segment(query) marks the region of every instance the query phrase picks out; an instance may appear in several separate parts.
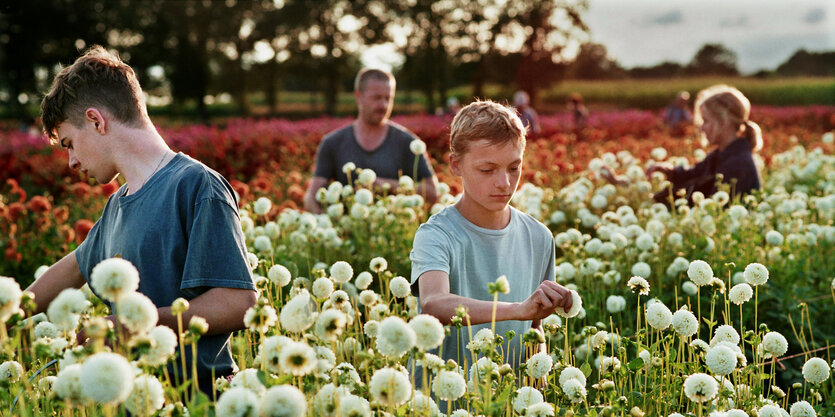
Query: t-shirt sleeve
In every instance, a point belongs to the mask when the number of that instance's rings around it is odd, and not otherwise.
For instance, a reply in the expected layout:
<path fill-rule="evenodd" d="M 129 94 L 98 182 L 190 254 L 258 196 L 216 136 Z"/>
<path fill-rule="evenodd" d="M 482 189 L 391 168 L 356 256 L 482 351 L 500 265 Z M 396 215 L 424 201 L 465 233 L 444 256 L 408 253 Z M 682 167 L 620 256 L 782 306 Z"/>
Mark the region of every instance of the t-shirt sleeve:
<path fill-rule="evenodd" d="M 219 287 L 245 289 L 255 289 L 247 258 L 247 251 L 237 211 L 225 201 L 215 198 L 206 198 L 197 203 L 191 228 L 188 238 L 188 248 L 180 290 L 202 287 Z"/>
<path fill-rule="evenodd" d="M 417 283 L 419 278 L 423 273 L 435 270 L 444 272 L 449 274 L 450 270 L 450 258 L 449 241 L 441 230 L 435 226 L 427 224 L 423 224 L 417 231 L 413 242 L 413 248 L 410 254 L 411 266 L 411 280 L 412 290 L 414 294 L 419 295 Z"/>
<path fill-rule="evenodd" d="M 549 256 L 547 256 L 548 262 L 545 269 L 545 273 L 541 281 L 551 280 L 549 281 L 556 281 L 555 251 L 556 253 L 553 237 L 549 235 L 547 251 L 549 252 Z"/>
<path fill-rule="evenodd" d="M 336 178 L 336 169 L 334 166 L 334 140 L 332 140 L 332 136 L 326 136 L 320 143 L 317 151 L 314 171 L 313 176 L 328 179 Z"/>
<path fill-rule="evenodd" d="M 100 218 L 91 229 L 85 239 L 76 249 L 75 254 L 79 269 L 85 279 L 89 282 L 89 275 L 92 269 L 95 265 L 92 264 L 94 259 L 102 259 L 102 257 L 97 255 L 100 251 L 99 241 L 98 237 L 100 233 L 100 224 L 102 220 Z"/>

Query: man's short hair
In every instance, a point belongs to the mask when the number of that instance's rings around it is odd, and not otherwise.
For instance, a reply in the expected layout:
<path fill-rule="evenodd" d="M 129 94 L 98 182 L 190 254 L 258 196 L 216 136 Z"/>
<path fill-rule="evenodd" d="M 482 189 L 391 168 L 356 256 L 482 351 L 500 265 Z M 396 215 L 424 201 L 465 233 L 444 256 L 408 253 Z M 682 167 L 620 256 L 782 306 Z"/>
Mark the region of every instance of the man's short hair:
<path fill-rule="evenodd" d="M 111 53 L 101 46 L 95 45 L 90 48 L 70 66 L 65 68 L 55 77 L 52 87 L 43 99 L 41 105 L 43 128 L 52 143 L 58 141 L 57 126 L 68 119 L 77 128 L 83 124 L 86 108 L 94 107 L 105 111 L 118 122 L 135 127 L 141 124 L 143 115 L 147 117 L 147 112 L 142 91 L 134 71 L 117 56 Z"/>
<path fill-rule="evenodd" d="M 450 149 L 453 155 L 461 156 L 465 154 L 471 141 L 487 140 L 491 145 L 498 145 L 510 142 L 519 144 L 523 150 L 526 144 L 526 129 L 515 111 L 495 102 L 487 100 L 473 102 L 463 108 L 457 113 L 452 122 L 450 134 Z"/>
<path fill-rule="evenodd" d="M 355 92 L 362 92 L 370 80 L 389 82 L 394 89 L 396 82 L 394 76 L 389 72 L 380 69 L 370 68 L 363 68 L 358 73 L 355 79 L 354 88 Z"/>

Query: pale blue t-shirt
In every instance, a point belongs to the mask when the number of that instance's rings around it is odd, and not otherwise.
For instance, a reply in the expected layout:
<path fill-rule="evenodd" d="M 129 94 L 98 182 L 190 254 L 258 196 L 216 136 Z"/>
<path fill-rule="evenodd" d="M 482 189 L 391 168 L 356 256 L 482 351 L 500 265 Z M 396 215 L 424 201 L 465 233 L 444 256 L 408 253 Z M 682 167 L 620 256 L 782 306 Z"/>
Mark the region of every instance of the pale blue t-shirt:
<path fill-rule="evenodd" d="M 547 227 L 530 216 L 510 206 L 510 221 L 505 228 L 498 230 L 482 228 L 465 219 L 454 206 L 449 206 L 431 217 L 416 233 L 410 257 L 412 263 L 411 278 L 413 292 L 419 297 L 418 280 L 423 273 L 434 270 L 446 272 L 449 276 L 450 293 L 474 299 L 492 301 L 493 297 L 488 290 L 488 283 L 494 282 L 500 275 L 506 275 L 510 286 L 509 294 L 499 294 L 498 300 L 505 302 L 521 302 L 528 298 L 544 280 L 555 281 L 555 248 L 552 234 Z M 505 340 L 503 352 L 507 363 L 517 366 L 523 361 L 524 353 L 520 336 L 531 327 L 531 321 L 496 321 L 495 334 L 503 336 L 509 330 L 515 331 L 516 335 L 513 340 Z M 452 359 L 467 370 L 472 362 L 472 354 L 465 348 L 471 339 L 465 324 L 459 332 L 454 326 L 450 326 L 450 333 L 444 340 L 441 356 L 444 360 Z M 471 326 L 473 337 L 480 329 L 492 327 L 490 323 Z"/>
<path fill-rule="evenodd" d="M 91 270 L 104 259 L 119 256 L 131 262 L 139 271 L 140 279 L 138 291 L 148 297 L 158 307 L 170 306 L 174 300 L 180 297 L 190 300 L 215 287 L 255 290 L 246 256 L 247 252 L 233 189 L 223 177 L 203 164 L 180 152 L 148 180 L 138 192 L 127 196 L 127 185 L 123 186 L 108 199 L 102 215 L 76 251 L 76 258 L 82 275 L 89 283 Z M 236 369 L 229 347 L 230 333 L 202 336 L 197 345 L 197 375 L 202 387 L 208 382 L 210 387 L 212 368 L 217 376 L 230 374 Z M 190 349 L 186 349 L 187 363 L 191 363 Z M 178 374 L 179 366 L 172 366 L 170 371 Z"/>

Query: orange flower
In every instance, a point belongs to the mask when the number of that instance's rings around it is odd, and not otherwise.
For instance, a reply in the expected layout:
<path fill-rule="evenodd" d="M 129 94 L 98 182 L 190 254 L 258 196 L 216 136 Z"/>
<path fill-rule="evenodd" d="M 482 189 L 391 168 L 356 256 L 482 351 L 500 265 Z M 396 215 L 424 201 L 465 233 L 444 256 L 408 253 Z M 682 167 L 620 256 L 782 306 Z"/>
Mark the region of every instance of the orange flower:
<path fill-rule="evenodd" d="M 92 221 L 85 219 L 81 219 L 76 222 L 74 227 L 76 234 L 76 243 L 80 244 L 86 239 L 87 235 L 94 225 Z"/>
<path fill-rule="evenodd" d="M 69 243 L 75 239 L 76 233 L 74 229 L 68 225 L 64 224 L 58 228 L 59 235 L 64 239 L 64 242 Z"/>
<path fill-rule="evenodd" d="M 292 184 L 287 191 L 287 196 L 292 200 L 298 203 L 301 203 L 305 195 L 305 191 L 302 187 L 297 184 Z"/>
<path fill-rule="evenodd" d="M 36 213 L 44 213 L 49 211 L 52 209 L 52 205 L 49 200 L 45 197 L 41 196 L 34 196 L 27 204 L 27 208 L 32 211 Z"/>
<path fill-rule="evenodd" d="M 89 184 L 83 182 L 79 182 L 71 185 L 70 190 L 72 194 L 79 198 L 83 199 L 89 196 L 91 190 Z"/>
<path fill-rule="evenodd" d="M 9 216 L 10 221 L 14 222 L 20 218 L 26 213 L 26 209 L 24 205 L 20 202 L 13 202 L 8 206 L 9 210 Z"/>
<path fill-rule="evenodd" d="M 62 205 L 57 207 L 53 210 L 53 216 L 55 220 L 58 224 L 63 224 L 68 220 L 69 214 L 69 210 L 67 206 Z"/>
<path fill-rule="evenodd" d="M 118 182 L 114 180 L 106 184 L 101 185 L 97 187 L 99 194 L 103 196 L 107 197 L 117 191 L 120 186 Z"/>

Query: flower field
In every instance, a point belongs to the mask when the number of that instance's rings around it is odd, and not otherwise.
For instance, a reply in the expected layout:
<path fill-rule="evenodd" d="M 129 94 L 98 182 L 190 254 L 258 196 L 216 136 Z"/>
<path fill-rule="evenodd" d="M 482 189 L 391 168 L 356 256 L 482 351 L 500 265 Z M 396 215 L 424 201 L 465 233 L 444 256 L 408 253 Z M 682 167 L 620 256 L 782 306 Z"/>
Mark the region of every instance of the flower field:
<path fill-rule="evenodd" d="M 695 195 L 691 206 L 681 198 L 671 207 L 653 203 L 650 194 L 664 186 L 664 177 L 645 179 L 642 170 L 651 161 L 692 164 L 705 156 L 692 129 L 675 136 L 663 128 L 658 114 L 640 111 L 594 112 L 584 132 L 572 132 L 569 115 L 544 116 L 542 136 L 528 140 L 523 183 L 511 203 L 546 224 L 555 235 L 557 281 L 579 294 L 575 308 L 543 319 L 543 331 L 530 330 L 520 338 L 528 355 L 516 369 L 498 346 L 511 335 L 482 330 L 472 335 L 471 356 L 445 361 L 433 354 L 446 333 L 468 332 L 466 311 L 459 311 L 447 329 L 434 318 L 420 313 L 409 287 L 409 253 L 416 228 L 433 213 L 454 202 L 461 186 L 446 168 L 449 118 L 420 115 L 394 118 L 424 139 L 441 183 L 439 203 L 429 208 L 410 188 L 409 178 L 401 179 L 402 194 L 373 194 L 359 178 L 352 186 L 333 185 L 317 194 L 327 214 L 315 216 L 300 209 L 319 138 L 348 119 L 279 120 L 231 120 L 222 126 L 160 126 L 171 147 L 197 158 L 227 177 L 240 197 L 242 222 L 260 301 L 245 315 L 247 329 L 232 336 L 232 352 L 241 370 L 232 380 L 218 379 L 210 395 L 198 392 L 193 384 L 178 383 L 168 369 L 191 367 L 180 358 L 205 332 L 205 322 L 194 320 L 173 331 L 157 324 L 156 311 L 134 292 L 137 275 L 121 259 L 105 261 L 114 274 L 92 278 L 91 286 L 117 304 L 118 318 L 130 332 L 117 332 L 103 319 L 109 308 L 86 288 L 65 291 L 51 304 L 46 314 L 30 317 L 32 303 L 20 288 L 81 242 L 118 184 L 93 185 L 69 170 L 65 152 L 38 138 L 8 130 L 0 133 L 0 257 L 0 294 L 0 392 L 0 415 L 109 415 L 328 416 L 404 415 L 599 416 L 835 416 L 835 148 L 835 107 L 753 108 L 752 117 L 763 128 L 765 145 L 760 154 L 763 190 L 734 202 L 724 190 L 709 198 Z M 616 188 L 598 177 L 604 163 L 625 174 L 631 184 Z M 83 329 L 93 342 L 79 347 L 74 334 Z M 490 290 L 502 301 L 501 277 Z M 171 310 L 183 314 L 189 303 L 177 302 Z"/>

